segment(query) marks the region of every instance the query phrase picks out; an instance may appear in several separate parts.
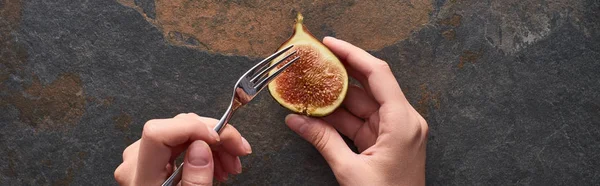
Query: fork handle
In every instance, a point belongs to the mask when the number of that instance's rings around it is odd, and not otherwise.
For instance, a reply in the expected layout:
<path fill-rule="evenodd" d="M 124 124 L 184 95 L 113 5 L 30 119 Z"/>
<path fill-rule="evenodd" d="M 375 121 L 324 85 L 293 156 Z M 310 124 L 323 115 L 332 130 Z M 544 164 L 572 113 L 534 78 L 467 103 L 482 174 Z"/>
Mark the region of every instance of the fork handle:
<path fill-rule="evenodd" d="M 178 184 L 182 177 L 183 165 L 185 164 L 182 162 L 178 168 L 177 166 L 177 168 L 170 177 L 166 180 L 165 181 L 161 186 L 174 186 Z M 175 161 L 174 162 L 175 164 Z"/>
<path fill-rule="evenodd" d="M 234 109 L 232 109 L 232 105 L 229 106 L 229 107 L 221 118 L 213 129 L 219 134 L 228 122 L 231 117 L 233 114 Z"/>

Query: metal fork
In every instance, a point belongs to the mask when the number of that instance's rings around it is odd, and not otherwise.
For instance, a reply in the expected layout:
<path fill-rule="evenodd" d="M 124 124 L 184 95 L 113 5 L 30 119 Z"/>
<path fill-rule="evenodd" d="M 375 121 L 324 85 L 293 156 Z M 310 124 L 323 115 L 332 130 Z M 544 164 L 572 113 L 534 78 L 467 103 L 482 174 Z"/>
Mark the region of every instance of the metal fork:
<path fill-rule="evenodd" d="M 297 53 L 294 51 L 284 57 L 272 65 L 268 65 L 271 61 L 292 48 L 294 45 L 290 45 L 266 58 L 251 68 L 239 78 L 235 85 L 231 102 L 226 111 L 222 117 L 214 128 L 214 130 L 219 134 L 237 109 L 245 105 L 249 102 L 274 79 L 289 66 L 301 57 L 297 56 L 277 70 L 272 75 L 268 75 L 269 72 L 295 54 Z M 166 181 L 161 186 L 166 186 L 177 185 L 181 179 L 183 168 L 183 162 L 180 165 Z"/>

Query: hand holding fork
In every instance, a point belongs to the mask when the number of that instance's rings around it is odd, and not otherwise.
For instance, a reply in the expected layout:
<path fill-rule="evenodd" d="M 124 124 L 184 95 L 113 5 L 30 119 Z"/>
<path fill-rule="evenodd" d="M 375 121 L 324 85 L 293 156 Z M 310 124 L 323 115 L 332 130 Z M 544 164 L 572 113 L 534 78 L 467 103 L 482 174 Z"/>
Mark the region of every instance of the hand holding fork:
<path fill-rule="evenodd" d="M 220 133 L 223 128 L 227 123 L 237 109 L 247 104 L 262 90 L 273 80 L 289 66 L 299 59 L 299 56 L 294 58 L 275 71 L 272 75 L 268 75 L 269 72 L 285 61 L 296 53 L 296 51 L 294 51 L 284 57 L 272 65 L 268 65 L 271 61 L 284 53 L 293 47 L 293 45 L 291 45 L 273 54 L 257 64 L 241 76 L 235 85 L 231 102 L 229 106 L 222 117 L 214 128 L 217 133 Z M 164 186 L 176 185 L 181 179 L 183 164 L 183 162 L 166 181 L 161 185 Z"/>

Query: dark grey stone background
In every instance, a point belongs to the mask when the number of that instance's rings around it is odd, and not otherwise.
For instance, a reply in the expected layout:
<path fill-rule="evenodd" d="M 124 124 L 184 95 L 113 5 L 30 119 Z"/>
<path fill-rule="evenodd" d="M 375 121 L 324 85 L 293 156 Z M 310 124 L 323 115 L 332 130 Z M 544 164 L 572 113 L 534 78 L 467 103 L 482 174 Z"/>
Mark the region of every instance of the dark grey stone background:
<path fill-rule="evenodd" d="M 427 157 L 427 185 L 595 185 L 600 183 L 600 60 L 600 2 L 593 0 L 573 1 L 580 9 L 570 7 L 529 10 L 519 9 L 529 3 L 545 5 L 546 1 L 525 0 L 507 4 L 489 1 L 458 1 L 456 7 L 442 8 L 447 1 L 437 0 L 429 24 L 401 42 L 371 53 L 389 62 L 409 99 L 427 119 L 430 129 Z M 7 65 L 0 64 L 0 72 L 10 74 L 0 92 L 0 99 L 9 100 L 12 91 L 21 91 L 32 82 L 32 73 L 38 77 L 43 85 L 51 83 L 62 73 L 75 73 L 81 78 L 84 95 L 99 100 L 111 100 L 108 105 L 98 101 L 87 101 L 84 112 L 77 124 L 41 129 L 22 120 L 19 108 L 10 104 L 0 105 L 0 185 L 115 185 L 113 171 L 120 164 L 122 149 L 139 137 L 144 121 L 155 118 L 171 117 L 182 112 L 195 112 L 204 116 L 220 117 L 229 98 L 230 88 L 240 74 L 259 59 L 220 55 L 172 45 L 165 40 L 160 32 L 137 12 L 114 1 L 23 1 L 19 27 L 10 32 L 12 40 L 28 54 L 20 72 L 9 71 Z M 242 159 L 244 172 L 227 182 L 233 185 L 336 185 L 335 179 L 322 158 L 314 149 L 285 126 L 282 119 L 289 112 L 284 110 L 265 93 L 251 104 L 239 111 L 232 121 L 253 146 L 253 154 Z M 454 14 L 461 14 L 460 25 L 439 23 Z M 124 128 L 120 127 L 116 118 L 127 115 L 132 121 Z M 144 6 L 144 11 L 154 11 L 153 1 L 135 0 Z M 441 32 L 452 30 L 456 35 L 447 39 Z M 537 37 L 533 42 L 527 41 L 526 36 Z"/>

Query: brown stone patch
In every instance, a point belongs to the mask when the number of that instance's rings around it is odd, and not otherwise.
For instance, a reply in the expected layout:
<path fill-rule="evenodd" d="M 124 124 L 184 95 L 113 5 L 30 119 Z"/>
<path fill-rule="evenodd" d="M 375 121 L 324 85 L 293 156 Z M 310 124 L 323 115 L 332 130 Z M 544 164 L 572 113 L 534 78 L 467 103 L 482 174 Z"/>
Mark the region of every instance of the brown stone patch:
<path fill-rule="evenodd" d="M 125 134 L 126 134 L 124 138 L 123 139 L 126 144 L 130 144 L 134 142 L 136 140 L 128 135 L 127 134 L 129 133 L 130 129 L 131 128 L 129 128 L 133 121 L 132 117 L 128 114 L 123 112 L 121 114 L 112 118 L 113 119 L 115 128 L 124 133 Z M 179 160 L 183 161 L 183 159 L 181 159 Z"/>
<path fill-rule="evenodd" d="M 111 96 L 109 97 L 108 97 L 104 99 L 103 98 L 101 102 L 102 104 L 103 105 L 107 107 L 111 105 L 112 105 L 112 102 L 113 104 L 115 98 Z"/>
<path fill-rule="evenodd" d="M 32 81 L 30 85 L 23 84 L 24 92 L 11 92 L 7 89 L 4 89 L 4 83 L 9 80 L 10 74 L 26 79 L 29 74 L 25 73 L 23 68 L 27 60 L 27 52 L 25 48 L 17 42 L 14 36 L 14 32 L 19 28 L 19 24 L 21 17 L 21 8 L 22 4 L 20 0 L 2 0 L 2 7 L 0 7 L 0 67 L 0 86 L 7 96 L 3 96 L 0 102 L 0 106 L 8 104 L 17 108 L 20 113 L 20 118 L 22 122 L 27 123 L 37 128 L 53 128 L 64 125 L 71 125 L 76 123 L 84 112 L 85 100 L 83 94 L 82 84 L 78 75 L 74 74 L 64 74 L 59 76 L 55 81 L 48 85 L 42 85 L 37 76 L 33 74 L 31 77 Z"/>
<path fill-rule="evenodd" d="M 456 34 L 454 30 L 452 29 L 448 30 L 442 32 L 442 36 L 447 40 L 454 40 L 456 38 Z"/>
<path fill-rule="evenodd" d="M 74 160 L 71 165 L 67 170 L 65 177 L 60 179 L 56 181 L 52 184 L 54 186 L 71 185 L 75 175 L 75 172 L 78 172 L 84 165 L 84 159 L 88 157 L 90 155 L 86 152 L 79 152 L 74 156 L 76 157 L 71 157 L 69 158 Z"/>
<path fill-rule="evenodd" d="M 83 112 L 84 102 L 76 96 L 70 96 L 82 93 L 81 82 L 78 76 L 70 74 L 57 78 L 59 79 L 44 88 L 34 74 L 33 78 L 33 82 L 27 87 L 23 93 L 7 92 L 11 95 L 2 98 L 0 105 L 10 104 L 16 107 L 20 112 L 20 117 L 23 122 L 28 123 L 34 126 L 50 126 L 67 123 L 74 123 Z M 0 69 L 0 87 L 4 87 L 4 82 L 8 80 L 10 74 L 23 75 L 23 67 L 27 59 L 27 52 L 24 47 L 18 44 L 13 36 L 13 32 L 18 29 L 21 15 L 21 1 L 15 0 L 2 0 L 3 7 L 0 7 L 0 66 L 5 67 Z"/>
<path fill-rule="evenodd" d="M 463 52 L 463 53 L 459 58 L 459 62 L 458 66 L 461 70 L 463 68 L 465 63 L 467 62 L 471 63 L 475 63 L 482 55 L 482 51 L 476 52 L 467 50 Z"/>
<path fill-rule="evenodd" d="M 346 40 L 368 50 L 377 50 L 406 38 L 409 34 L 429 21 L 429 14 L 432 10 L 432 1 L 410 0 L 401 2 L 389 0 L 375 2 L 369 1 L 352 1 L 346 0 L 324 1 L 315 1 L 303 0 L 295 2 L 275 1 L 221 1 L 205 2 L 190 0 L 156 0 L 156 20 L 146 19 L 163 31 L 166 39 L 175 44 L 224 54 L 243 55 L 253 57 L 263 57 L 271 53 L 291 35 L 293 25 L 296 12 L 302 12 L 306 19 L 305 23 L 315 36 L 320 38 L 326 35 L 325 30 L 335 33 L 336 37 Z M 118 0 L 124 5 L 132 7 L 143 14 L 140 8 L 135 6 L 132 0 Z"/>
<path fill-rule="evenodd" d="M 457 14 L 455 14 L 450 17 L 442 20 L 439 23 L 443 25 L 449 26 L 456 27 L 460 26 L 461 22 L 462 16 Z"/>
<path fill-rule="evenodd" d="M 6 72 L 1 72 L 0 70 L 0 87 L 2 87 L 3 86 L 5 81 L 9 79 L 10 75 L 10 74 Z M 2 105 L 1 102 L 0 100 L 0 105 Z"/>
<path fill-rule="evenodd" d="M 263 155 L 262 157 L 262 161 L 263 160 L 267 162 L 271 160 L 270 156 L 268 155 Z"/>
<path fill-rule="evenodd" d="M 141 13 L 141 14 L 147 21 L 152 23 L 155 24 L 156 22 L 152 19 L 150 18 L 146 15 L 141 7 L 137 6 L 134 0 L 115 0 L 119 3 L 125 6 L 132 8 L 137 11 Z"/>
<path fill-rule="evenodd" d="M 7 33 L 15 29 L 15 27 L 18 27 L 18 24 L 21 19 L 21 10 L 20 12 L 22 5 L 21 0 L 0 0 L 1 1 L 2 1 L 0 9 L 0 26 L 1 24 L 0 31 L 4 34 L 1 36 L 5 37 L 4 33 Z"/>
<path fill-rule="evenodd" d="M 120 130 L 120 131 L 125 132 L 129 131 L 129 126 L 132 122 L 132 119 L 130 115 L 126 113 L 121 113 L 121 115 L 113 117 L 113 119 L 115 123 L 115 127 Z"/>
<path fill-rule="evenodd" d="M 22 66 L 26 61 L 27 57 L 27 53 L 23 46 L 17 44 L 13 35 L 13 31 L 18 29 L 21 18 L 21 7 L 22 5 L 20 0 L 0 0 L 2 5 L 0 8 L 0 87 L 2 87 L 5 81 L 9 79 L 10 75 L 19 71 L 22 70 Z"/>
<path fill-rule="evenodd" d="M 414 0 L 406 1 L 383 0 L 381 1 L 359 1 L 343 13 L 346 13 L 329 22 L 340 39 L 344 39 L 361 47 L 368 50 L 377 50 L 397 42 L 408 37 L 410 33 L 425 24 L 429 21 L 429 14 L 432 10 L 432 5 L 431 1 Z M 311 21 L 318 21 L 317 18 Z"/>
<path fill-rule="evenodd" d="M 93 103 L 100 104 L 102 106 L 107 107 L 111 105 L 112 105 L 113 101 L 114 101 L 114 97 L 110 96 L 106 98 L 102 99 L 96 98 L 91 96 L 87 96 L 86 99 L 87 102 L 89 103 Z"/>
<path fill-rule="evenodd" d="M 53 164 L 51 160 L 49 159 L 42 159 L 40 163 L 45 166 L 49 168 L 52 168 Z"/>
<path fill-rule="evenodd" d="M 462 16 L 457 14 L 453 14 L 453 15 L 449 17 L 438 22 L 441 25 L 445 26 L 452 27 L 451 29 L 446 29 L 448 30 L 441 31 L 441 35 L 447 40 L 454 40 L 456 36 L 456 32 L 453 28 L 460 26 L 461 22 Z"/>
<path fill-rule="evenodd" d="M 14 93 L 7 99 L 7 103 L 15 106 L 20 112 L 20 118 L 22 122 L 27 123 L 37 128 L 56 128 L 76 124 L 84 113 L 86 101 L 84 94 L 80 77 L 76 74 L 69 73 L 60 75 L 55 81 L 45 86 L 41 84 L 39 80 L 35 77 L 31 85 L 28 86 L 23 93 Z"/>
<path fill-rule="evenodd" d="M 439 92 L 435 92 L 435 93 L 430 90 L 428 90 L 426 85 L 422 84 L 420 87 L 421 91 L 421 97 L 418 101 L 415 109 L 425 118 L 426 118 L 426 120 L 429 115 L 429 108 L 432 107 L 435 109 L 439 109 L 440 107 L 440 102 L 439 98 L 441 93 Z"/>
<path fill-rule="evenodd" d="M 134 0 L 118 0 L 116 1 L 126 6 L 131 7 L 135 7 L 135 3 Z"/>

